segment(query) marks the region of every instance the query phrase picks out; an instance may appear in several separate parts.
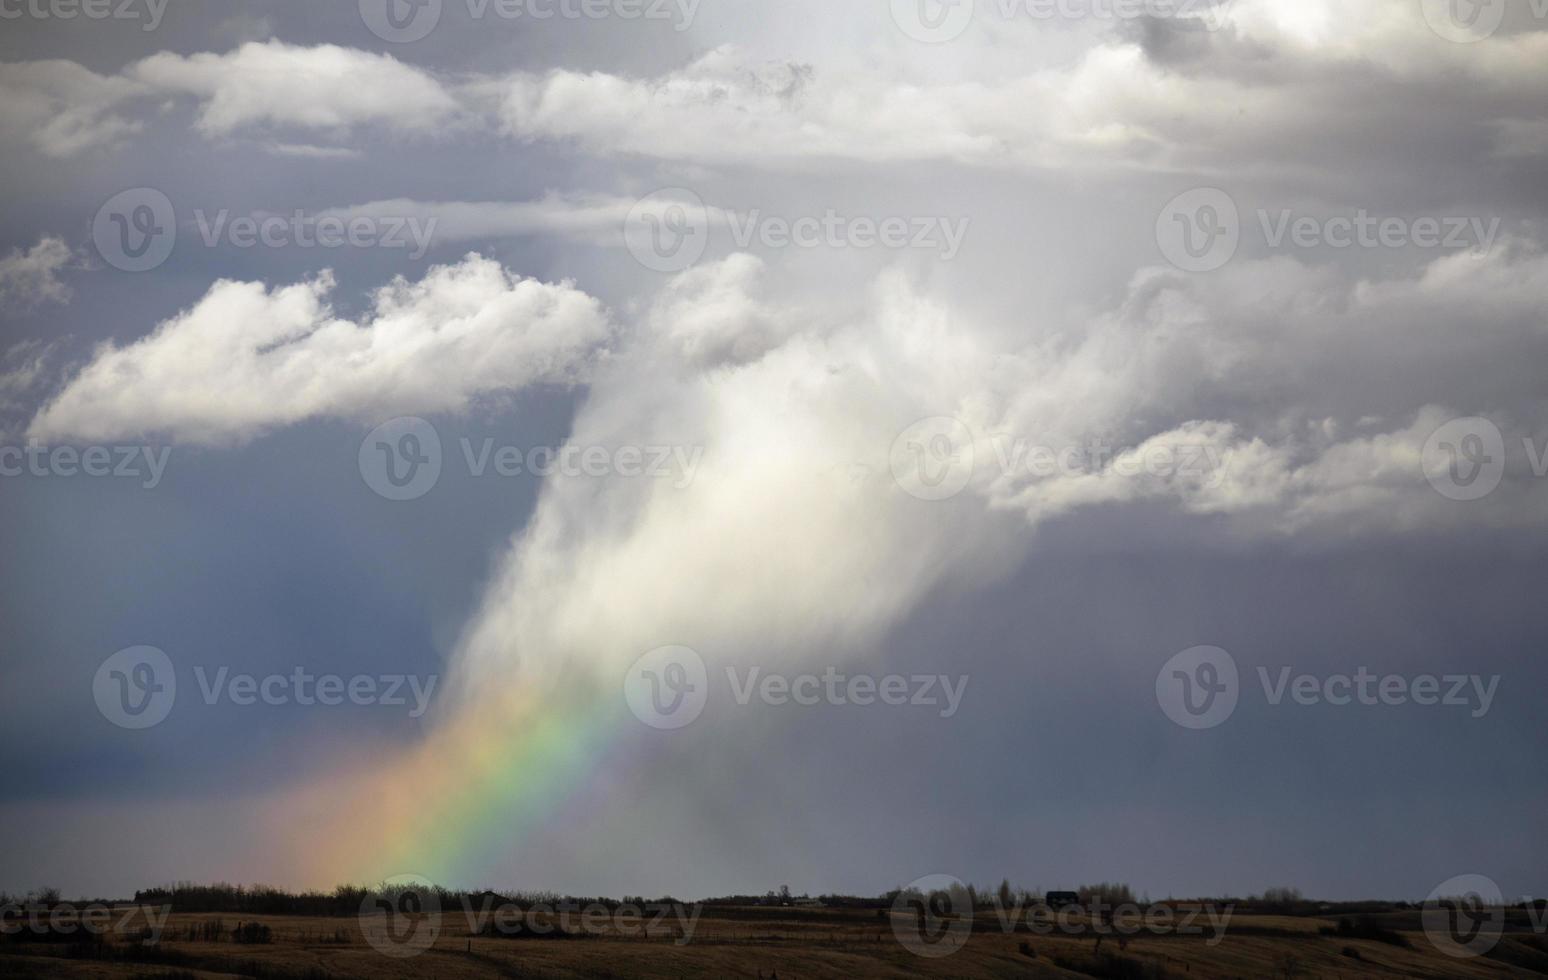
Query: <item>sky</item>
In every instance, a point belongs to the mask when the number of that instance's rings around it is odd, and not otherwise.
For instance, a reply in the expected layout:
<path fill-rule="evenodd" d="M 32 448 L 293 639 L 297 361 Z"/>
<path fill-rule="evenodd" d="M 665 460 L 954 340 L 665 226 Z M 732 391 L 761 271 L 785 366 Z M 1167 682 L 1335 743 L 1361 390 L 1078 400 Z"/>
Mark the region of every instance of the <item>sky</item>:
<path fill-rule="evenodd" d="M 181 879 L 322 888 L 410 873 L 441 884 L 599 894 L 878 893 L 929 875 L 1051 889 L 1119 880 L 1153 896 L 1247 895 L 1286 884 L 1323 899 L 1421 898 L 1458 874 L 1486 875 L 1509 897 L 1547 892 L 1548 724 L 1541 593 L 1548 580 L 1548 197 L 1548 9 L 1535 0 L 1298 1 L 786 0 L 392 0 L 92 7 L 0 1 L 0 699 L 0 820 L 0 890 L 114 896 Z"/>

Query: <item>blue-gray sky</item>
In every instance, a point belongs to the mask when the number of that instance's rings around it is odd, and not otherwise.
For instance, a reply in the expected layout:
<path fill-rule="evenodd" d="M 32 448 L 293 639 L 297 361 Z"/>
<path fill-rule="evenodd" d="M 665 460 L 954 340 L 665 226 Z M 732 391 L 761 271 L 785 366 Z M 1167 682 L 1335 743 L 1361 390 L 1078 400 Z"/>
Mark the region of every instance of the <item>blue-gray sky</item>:
<path fill-rule="evenodd" d="M 1139 19 L 1073 0 L 1048 18 L 999 2 L 939 7 L 898 3 L 665 2 L 656 16 L 549 17 L 447 0 L 423 38 L 390 40 L 377 3 L 148 6 L 130 20 L 18 16 L 0 29 L 0 447 L 167 453 L 160 475 L 89 477 L 55 460 L 0 477 L 0 815 L 32 828 L 0 845 L 0 890 L 114 894 L 184 877 L 322 886 L 315 857 L 342 835 L 359 838 L 338 876 L 419 873 L 451 884 L 690 896 L 771 888 L 876 893 L 930 873 L 1050 887 L 1119 879 L 1153 895 L 1247 894 L 1285 883 L 1327 898 L 1420 897 L 1456 874 L 1487 874 L 1509 895 L 1544 894 L 1546 628 L 1539 621 L 1548 516 L 1548 274 L 1541 175 L 1548 152 L 1548 24 L 1527 0 L 1465 28 L 1435 2 L 1155 4 Z M 967 685 L 949 718 L 930 705 L 738 703 L 726 669 L 782 675 L 941 676 Z M 232 674 L 435 678 L 426 705 L 205 702 L 199 679 Z M 1272 703 L 1259 671 L 1327 681 L 1346 675 L 1465 679 L 1465 704 Z M 707 665 L 704 713 L 679 731 L 650 726 L 628 710 L 642 654 L 684 645 Z M 1199 645 L 1226 650 L 1238 671 L 1235 712 L 1198 731 L 1169 718 L 1170 658 Z M 177 678 L 175 705 L 148 730 L 114 716 L 111 656 L 144 645 L 164 652 Z M 372 461 L 429 429 L 440 439 L 441 476 L 428 491 L 395 501 Z M 601 452 L 598 472 L 475 474 L 483 445 Z M 358 223 L 363 238 L 331 249 L 306 244 L 324 215 Z M 474 727 L 510 744 L 506 765 L 476 763 Z M 526 746 L 540 725 L 572 732 L 585 751 Z M 171 252 L 134 272 L 144 219 Z M 275 218 L 272 241 L 245 245 L 233 220 Z M 1141 450 L 1155 470 L 1134 474 L 1095 447 Z M 629 475 L 625 458 L 661 448 L 662 474 Z M 427 826 L 456 826 L 456 841 L 404 841 Z"/>

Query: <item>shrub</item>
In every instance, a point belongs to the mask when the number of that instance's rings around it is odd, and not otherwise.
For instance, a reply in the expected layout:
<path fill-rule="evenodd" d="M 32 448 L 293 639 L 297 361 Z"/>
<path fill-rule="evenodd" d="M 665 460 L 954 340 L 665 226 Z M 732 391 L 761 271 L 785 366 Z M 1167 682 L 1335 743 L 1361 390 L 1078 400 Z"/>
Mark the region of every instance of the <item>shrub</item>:
<path fill-rule="evenodd" d="M 185 935 L 186 940 L 190 942 L 202 941 L 211 943 L 221 941 L 225 935 L 225 928 L 223 920 L 219 918 L 214 918 L 188 924 Z"/>
<path fill-rule="evenodd" d="M 1409 940 L 1401 933 L 1382 927 L 1375 922 L 1368 919 L 1358 919 L 1344 918 L 1339 920 L 1335 934 L 1339 937 L 1371 940 L 1405 948 L 1411 948 Z"/>
<path fill-rule="evenodd" d="M 260 922 L 240 923 L 232 933 L 232 941 L 239 944 L 269 944 L 272 939 L 272 930 Z"/>

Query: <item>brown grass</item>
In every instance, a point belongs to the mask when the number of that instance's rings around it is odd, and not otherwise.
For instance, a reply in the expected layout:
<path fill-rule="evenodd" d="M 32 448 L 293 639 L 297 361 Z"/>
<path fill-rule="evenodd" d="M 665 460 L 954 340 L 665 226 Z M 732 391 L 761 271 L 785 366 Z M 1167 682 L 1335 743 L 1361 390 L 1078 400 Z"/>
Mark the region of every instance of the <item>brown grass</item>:
<path fill-rule="evenodd" d="M 133 934 L 115 935 L 96 947 L 31 941 L 27 934 L 0 938 L 0 976 L 87 978 L 267 977 L 282 980 L 310 978 L 651 978 L 714 977 L 847 978 L 962 977 L 1130 977 L 1207 980 L 1247 977 L 1505 978 L 1544 975 L 1507 964 L 1520 952 L 1531 959 L 1533 938 L 1506 937 L 1494 958 L 1452 961 L 1431 948 L 1421 933 L 1407 933 L 1412 948 L 1321 934 L 1334 920 L 1236 915 L 1224 939 L 1213 946 L 1204 936 L 1141 935 L 1122 945 L 1109 936 L 1098 949 L 1094 939 L 1004 931 L 993 913 L 979 913 L 971 939 L 955 954 L 939 960 L 922 959 L 905 950 L 894 937 L 890 919 L 869 911 L 707 908 L 690 943 L 679 945 L 672 931 L 660 927 L 649 937 L 603 934 L 567 941 L 474 937 L 460 908 L 445 912 L 435 946 L 412 959 L 383 957 L 367 943 L 362 929 L 380 929 L 380 920 L 246 916 L 240 921 L 259 921 L 273 931 L 270 944 L 254 945 L 186 940 L 191 928 L 219 916 L 173 914 L 161 942 L 147 950 Z M 239 920 L 223 916 L 227 933 Z"/>

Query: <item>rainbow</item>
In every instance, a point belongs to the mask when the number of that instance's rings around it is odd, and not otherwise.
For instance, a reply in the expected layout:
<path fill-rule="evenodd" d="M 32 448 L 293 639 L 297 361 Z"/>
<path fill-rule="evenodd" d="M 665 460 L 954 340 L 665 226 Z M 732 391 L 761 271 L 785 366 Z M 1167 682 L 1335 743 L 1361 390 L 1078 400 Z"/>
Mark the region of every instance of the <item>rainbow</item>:
<path fill-rule="evenodd" d="M 310 802 L 299 810 L 322 818 L 309 822 L 308 835 L 317 832 L 302 876 L 327 888 L 342 882 L 375 883 L 395 875 L 414 874 L 451 888 L 506 884 L 483 880 L 495 855 L 517 851 L 524 836 L 565 818 L 569 802 L 605 796 L 608 780 L 629 762 L 630 744 L 614 738 L 624 708 L 621 697 L 608 698 L 593 685 L 567 692 L 524 685 L 511 692 L 494 692 L 460 709 L 453 720 L 383 768 L 379 759 L 369 775 L 329 779 L 310 787 Z M 297 810 L 293 806 L 288 823 L 294 835 Z"/>

